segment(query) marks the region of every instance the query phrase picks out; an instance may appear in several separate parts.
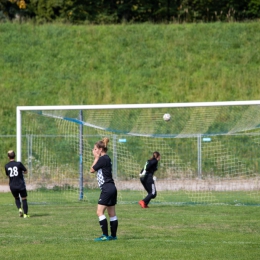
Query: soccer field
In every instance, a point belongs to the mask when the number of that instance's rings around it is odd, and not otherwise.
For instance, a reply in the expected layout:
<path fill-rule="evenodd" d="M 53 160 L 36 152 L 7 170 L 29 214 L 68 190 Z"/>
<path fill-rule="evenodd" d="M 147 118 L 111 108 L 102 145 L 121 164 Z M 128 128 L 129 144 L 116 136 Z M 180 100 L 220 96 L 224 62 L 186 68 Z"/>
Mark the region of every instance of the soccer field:
<path fill-rule="evenodd" d="M 29 204 L 29 211 L 31 218 L 27 219 L 19 218 L 14 202 L 10 193 L 0 193 L 0 220 L 1 224 L 0 241 L 0 259 L 45 259 L 125 259 L 229 259 L 260 259 L 260 224 L 259 220 L 260 206 L 210 205 L 166 205 L 158 203 L 151 204 L 149 209 L 142 209 L 137 203 L 117 205 L 117 215 L 119 220 L 118 241 L 96 242 L 92 240 L 101 235 L 98 219 L 96 215 L 96 203 L 91 201 L 85 201 L 63 204 Z"/>

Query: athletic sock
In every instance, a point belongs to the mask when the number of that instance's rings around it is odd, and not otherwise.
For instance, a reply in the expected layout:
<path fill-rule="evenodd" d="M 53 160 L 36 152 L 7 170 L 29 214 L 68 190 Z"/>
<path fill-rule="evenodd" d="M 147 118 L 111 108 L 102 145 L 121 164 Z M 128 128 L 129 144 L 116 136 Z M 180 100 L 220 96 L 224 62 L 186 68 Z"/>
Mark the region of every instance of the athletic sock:
<path fill-rule="evenodd" d="M 21 207 L 21 203 L 20 198 L 15 198 L 15 203 L 18 209 L 22 208 Z"/>
<path fill-rule="evenodd" d="M 102 230 L 103 234 L 104 235 L 108 236 L 108 227 L 107 220 L 105 215 L 103 215 L 99 217 L 99 223 Z"/>
<path fill-rule="evenodd" d="M 27 199 L 23 199 L 25 200 L 22 200 L 24 213 L 25 214 L 27 215 L 28 211 L 28 208 Z"/>
<path fill-rule="evenodd" d="M 113 216 L 115 217 L 111 217 L 110 220 L 110 225 L 111 235 L 112 237 L 116 237 L 118 225 L 118 221 L 117 216 Z"/>

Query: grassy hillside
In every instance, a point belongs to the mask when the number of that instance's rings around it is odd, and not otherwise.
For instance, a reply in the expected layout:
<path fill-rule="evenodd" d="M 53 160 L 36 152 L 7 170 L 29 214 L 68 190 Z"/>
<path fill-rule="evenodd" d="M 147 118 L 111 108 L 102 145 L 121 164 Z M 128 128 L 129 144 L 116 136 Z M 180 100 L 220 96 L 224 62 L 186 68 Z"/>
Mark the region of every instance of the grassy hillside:
<path fill-rule="evenodd" d="M 82 26 L 69 26 L 57 24 L 37 26 L 29 24 L 14 24 L 6 23 L 0 25 L 0 85 L 1 99 L 0 114 L 1 118 L 0 127 L 0 134 L 15 134 L 15 109 L 17 105 L 57 105 L 88 104 L 178 102 L 242 100 L 251 100 L 260 99 L 260 23 L 224 23 L 202 24 L 166 25 L 143 24 L 139 25 Z"/>

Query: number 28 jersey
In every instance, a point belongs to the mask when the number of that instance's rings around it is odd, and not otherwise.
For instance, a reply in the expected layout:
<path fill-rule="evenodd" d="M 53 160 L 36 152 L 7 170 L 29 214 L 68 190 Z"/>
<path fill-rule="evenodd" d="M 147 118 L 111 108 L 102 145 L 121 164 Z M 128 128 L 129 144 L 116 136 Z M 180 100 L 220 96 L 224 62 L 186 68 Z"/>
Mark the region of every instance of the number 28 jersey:
<path fill-rule="evenodd" d="M 21 162 L 11 161 L 5 165 L 5 170 L 6 174 L 9 178 L 9 184 L 11 189 L 17 189 L 22 190 L 26 188 L 24 179 L 23 172 L 27 171 L 27 170 L 24 165 Z"/>

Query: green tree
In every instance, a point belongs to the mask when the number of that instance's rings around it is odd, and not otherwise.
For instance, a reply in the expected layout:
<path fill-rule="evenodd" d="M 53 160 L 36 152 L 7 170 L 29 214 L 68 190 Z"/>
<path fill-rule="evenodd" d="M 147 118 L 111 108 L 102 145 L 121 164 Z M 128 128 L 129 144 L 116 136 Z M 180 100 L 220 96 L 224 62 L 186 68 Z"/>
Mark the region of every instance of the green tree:
<path fill-rule="evenodd" d="M 260 18 L 260 0 L 253 0 L 249 1 L 247 14 L 248 16 L 248 18 L 254 18 L 252 19 L 259 18 Z"/>

